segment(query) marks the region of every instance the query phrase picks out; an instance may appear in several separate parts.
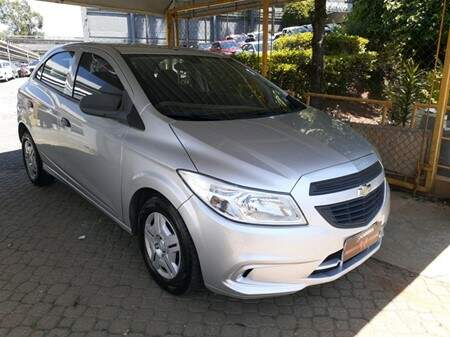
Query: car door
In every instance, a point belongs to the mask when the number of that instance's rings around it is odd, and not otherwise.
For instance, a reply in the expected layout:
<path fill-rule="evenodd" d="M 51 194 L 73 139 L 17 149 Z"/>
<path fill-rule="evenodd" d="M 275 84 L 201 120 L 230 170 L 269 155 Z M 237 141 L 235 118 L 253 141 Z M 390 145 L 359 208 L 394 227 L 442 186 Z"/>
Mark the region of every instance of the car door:
<path fill-rule="evenodd" d="M 69 94 L 67 83 L 67 77 L 71 70 L 74 58 L 74 52 L 69 50 L 60 50 L 49 56 L 47 60 L 42 64 L 34 78 L 31 79 L 26 91 L 20 90 L 23 96 L 23 104 L 29 112 L 27 124 L 31 131 L 34 140 L 45 163 L 55 170 L 57 170 L 60 159 L 59 150 L 60 146 L 59 131 L 61 105 L 63 105 Z"/>
<path fill-rule="evenodd" d="M 93 51 L 88 49 L 81 51 L 77 57 L 79 60 L 77 69 L 74 75 L 72 99 L 67 101 L 61 111 L 61 136 L 64 140 L 62 151 L 63 163 L 62 168 L 69 179 L 85 192 L 89 197 L 114 216 L 121 218 L 121 162 L 123 146 L 123 139 L 129 127 L 115 119 L 89 115 L 80 110 L 80 102 L 83 97 L 97 93 L 105 93 L 117 95 L 125 95 L 125 90 L 121 80 L 116 72 L 117 66 L 109 55 L 101 51 Z"/>

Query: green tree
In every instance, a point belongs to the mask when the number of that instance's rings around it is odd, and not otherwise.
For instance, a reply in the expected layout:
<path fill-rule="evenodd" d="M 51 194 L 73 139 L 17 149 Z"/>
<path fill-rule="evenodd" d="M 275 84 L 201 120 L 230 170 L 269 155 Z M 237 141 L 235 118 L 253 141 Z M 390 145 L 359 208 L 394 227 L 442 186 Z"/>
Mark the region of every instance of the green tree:
<path fill-rule="evenodd" d="M 285 27 L 301 25 L 310 23 L 314 7 L 314 0 L 303 0 L 301 1 L 293 2 L 286 5 L 284 8 L 282 19 L 282 26 Z"/>
<path fill-rule="evenodd" d="M 0 0 L 0 22 L 8 26 L 8 33 L 16 35 L 40 35 L 43 23 L 43 18 L 39 13 L 32 11 L 27 1 L 23 0 Z"/>
<path fill-rule="evenodd" d="M 423 66 L 431 66 L 436 46 L 436 42 L 439 29 L 442 6 L 442 0 L 373 0 L 369 1 L 365 0 L 354 0 L 353 9 L 348 18 L 346 25 L 346 30 L 351 34 L 362 36 L 370 39 L 371 47 L 378 50 L 389 49 L 403 57 L 412 57 Z M 444 28 L 450 26 L 450 11 L 446 12 Z M 442 43 L 444 44 L 447 36 L 443 36 Z"/>

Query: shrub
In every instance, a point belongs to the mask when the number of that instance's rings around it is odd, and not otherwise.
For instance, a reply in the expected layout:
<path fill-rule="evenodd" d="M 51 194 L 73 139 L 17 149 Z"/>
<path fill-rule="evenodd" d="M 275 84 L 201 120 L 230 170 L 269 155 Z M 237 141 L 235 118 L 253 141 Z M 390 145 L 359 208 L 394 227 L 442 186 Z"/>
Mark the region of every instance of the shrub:
<path fill-rule="evenodd" d="M 281 37 L 274 41 L 273 47 L 275 50 L 290 49 L 310 49 L 312 45 L 312 38 L 313 34 L 308 32 L 307 33 L 303 33 L 291 35 L 286 35 Z"/>
<path fill-rule="evenodd" d="M 309 62 L 312 56 L 312 49 L 304 50 L 294 50 L 284 49 L 282 50 L 274 51 L 269 54 L 269 62 L 274 65 L 279 64 L 296 64 L 300 65 Z"/>
<path fill-rule="evenodd" d="M 369 83 L 370 83 L 374 73 L 377 69 L 377 52 L 364 52 L 366 53 L 352 54 L 330 55 L 325 57 L 324 77 L 325 87 L 325 92 L 332 94 L 345 95 L 345 94 L 356 95 L 371 89 Z"/>
<path fill-rule="evenodd" d="M 324 76 L 325 92 L 340 95 L 360 95 L 363 91 L 375 92 L 381 92 L 379 85 L 382 81 L 379 67 L 378 56 L 377 52 L 366 51 L 367 40 L 359 37 L 337 33 L 331 33 L 326 36 L 324 43 L 327 53 L 325 57 Z M 311 64 L 312 52 L 310 45 L 312 37 L 311 33 L 300 34 L 283 37 L 276 41 L 275 48 L 269 55 L 269 75 L 272 81 L 284 89 L 293 91 L 299 95 L 302 95 L 309 90 L 309 86 L 311 82 Z M 260 57 L 255 54 L 241 53 L 235 57 L 245 64 L 259 71 Z"/>
<path fill-rule="evenodd" d="M 328 55 L 351 54 L 357 54 L 366 52 L 366 47 L 369 41 L 366 39 L 358 36 L 339 33 L 331 33 L 326 35 L 324 39 L 324 43 L 325 53 Z"/>
<path fill-rule="evenodd" d="M 426 95 L 427 80 L 426 79 L 426 73 L 420 69 L 418 64 L 415 63 L 413 59 L 408 59 L 400 64 L 393 78 L 388 83 L 386 89 L 388 98 L 392 101 L 391 118 L 392 122 L 396 125 L 400 125 L 405 126 L 409 120 L 413 109 L 414 103 L 422 101 Z"/>
<path fill-rule="evenodd" d="M 369 41 L 366 39 L 358 36 L 345 34 L 338 32 L 333 32 L 326 35 L 324 39 L 324 47 L 326 55 L 351 54 L 363 53 L 366 51 L 366 47 Z M 298 34 L 283 36 L 274 41 L 274 50 L 291 49 L 299 49 L 303 50 L 311 48 L 313 33 L 302 33 Z"/>
<path fill-rule="evenodd" d="M 233 57 L 240 62 L 246 65 L 255 70 L 259 71 L 260 69 L 260 58 L 257 53 L 242 52 L 238 54 L 235 54 Z"/>

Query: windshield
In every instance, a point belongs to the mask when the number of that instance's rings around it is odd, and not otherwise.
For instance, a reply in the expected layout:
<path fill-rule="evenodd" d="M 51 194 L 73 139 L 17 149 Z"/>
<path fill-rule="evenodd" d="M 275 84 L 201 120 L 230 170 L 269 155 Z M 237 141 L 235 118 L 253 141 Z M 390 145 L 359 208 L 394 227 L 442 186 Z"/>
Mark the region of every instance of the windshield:
<path fill-rule="evenodd" d="M 237 45 L 235 41 L 233 40 L 227 40 L 229 41 L 220 42 L 221 47 L 225 49 L 228 49 L 237 47 Z"/>
<path fill-rule="evenodd" d="M 138 54 L 134 55 L 123 55 L 152 104 L 160 112 L 168 117 L 180 120 L 225 120 L 255 118 L 294 112 L 306 108 L 301 102 L 287 95 L 280 89 L 254 71 L 231 59 L 205 56 L 152 55 L 146 54 Z"/>

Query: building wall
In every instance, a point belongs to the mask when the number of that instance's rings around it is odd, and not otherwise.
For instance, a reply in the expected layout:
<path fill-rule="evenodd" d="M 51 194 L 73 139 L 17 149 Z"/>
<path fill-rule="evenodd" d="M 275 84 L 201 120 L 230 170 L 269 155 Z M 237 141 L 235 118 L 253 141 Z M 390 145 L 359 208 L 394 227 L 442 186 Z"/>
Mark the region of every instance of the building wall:
<path fill-rule="evenodd" d="M 159 44 L 165 44 L 166 34 L 166 25 L 163 17 L 124 13 L 116 12 L 94 8 L 83 8 L 82 13 L 84 41 L 111 42 L 121 42 Z M 227 35 L 251 32 L 257 30 L 261 19 L 260 11 L 247 11 L 243 12 L 197 19 L 180 19 L 179 24 L 179 31 L 180 43 L 191 45 L 200 42 L 208 42 L 216 40 L 224 39 Z M 281 23 L 281 8 L 277 8 L 272 21 L 274 28 L 274 32 L 278 31 Z"/>

